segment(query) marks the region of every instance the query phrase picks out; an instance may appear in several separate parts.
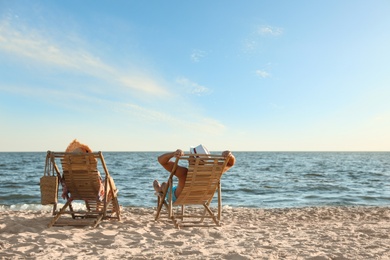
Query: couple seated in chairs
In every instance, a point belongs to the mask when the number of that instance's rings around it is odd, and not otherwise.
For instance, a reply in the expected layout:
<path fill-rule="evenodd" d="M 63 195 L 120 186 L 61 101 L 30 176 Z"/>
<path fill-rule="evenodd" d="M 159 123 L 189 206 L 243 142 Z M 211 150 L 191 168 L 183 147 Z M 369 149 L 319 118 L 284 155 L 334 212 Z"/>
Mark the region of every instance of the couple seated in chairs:
<path fill-rule="evenodd" d="M 63 189 L 62 197 L 66 199 L 65 204 L 55 215 L 49 226 L 56 225 L 80 225 L 70 221 L 59 222 L 60 217 L 67 214 L 71 215 L 73 219 L 94 219 L 93 226 L 97 226 L 103 219 L 115 219 L 120 220 L 120 208 L 117 197 L 117 190 L 113 180 L 109 173 L 101 152 L 95 153 L 86 145 L 81 144 L 75 139 L 68 147 L 65 153 L 48 151 L 45 170 L 52 169 L 58 177 Z M 158 199 L 157 213 L 155 219 L 159 219 L 163 204 L 168 210 L 168 214 L 177 227 L 182 224 L 177 219 L 184 219 L 184 205 L 203 205 L 205 211 L 201 218 L 212 218 L 215 224 L 219 225 L 221 210 L 221 188 L 220 181 L 221 175 L 234 165 L 235 159 L 230 151 L 225 151 L 220 155 L 211 155 L 203 145 L 190 149 L 190 154 L 185 154 L 179 149 L 171 153 L 166 153 L 158 157 L 159 163 L 171 173 L 167 181 L 161 185 L 155 180 L 154 185 Z M 216 191 L 218 191 L 218 216 L 215 217 L 209 206 Z M 84 200 L 87 211 L 74 210 L 72 203 L 75 200 Z M 174 215 L 172 207 L 182 205 L 182 215 Z M 105 179 L 102 179 L 98 170 L 98 161 L 103 169 Z M 179 161 L 188 161 L 188 168 L 179 165 Z M 178 177 L 178 185 L 173 187 L 173 176 Z M 62 169 L 62 175 L 56 162 L 60 158 Z M 174 157 L 175 161 L 170 161 Z"/>

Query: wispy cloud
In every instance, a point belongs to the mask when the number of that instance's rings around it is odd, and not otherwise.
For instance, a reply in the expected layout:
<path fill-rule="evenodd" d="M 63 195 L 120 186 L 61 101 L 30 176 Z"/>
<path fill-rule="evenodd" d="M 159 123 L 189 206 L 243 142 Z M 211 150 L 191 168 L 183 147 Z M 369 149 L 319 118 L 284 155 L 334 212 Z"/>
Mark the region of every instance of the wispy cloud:
<path fill-rule="evenodd" d="M 264 38 L 268 37 L 275 38 L 280 36 L 283 35 L 283 28 L 270 26 L 266 25 L 262 25 L 258 26 L 258 25 L 254 27 L 255 29 L 251 31 L 248 37 L 242 41 L 242 51 L 245 53 L 251 54 L 256 53 L 259 51 L 264 51 L 260 49 L 263 47 L 262 41 L 263 43 L 264 39 Z"/>
<path fill-rule="evenodd" d="M 39 101 L 52 102 L 57 106 L 75 110 L 85 108 L 97 107 L 106 111 L 111 111 L 127 118 L 129 113 L 135 118 L 152 122 L 158 121 L 169 126 L 175 126 L 194 131 L 212 133 L 219 133 L 225 129 L 224 125 L 214 119 L 205 117 L 196 113 L 189 119 L 178 116 L 169 112 L 161 112 L 161 105 L 150 101 L 149 97 L 174 97 L 162 80 L 141 70 L 137 71 L 119 67 L 108 62 L 83 46 L 88 44 L 78 44 L 78 40 L 58 38 L 52 35 L 47 37 L 46 31 L 38 31 L 25 25 L 21 26 L 13 25 L 4 19 L 0 24 L 0 52 L 22 63 L 32 63 L 35 67 L 44 69 L 49 68 L 55 68 L 58 72 L 75 73 L 76 81 L 80 74 L 89 77 L 94 89 L 82 89 L 75 86 L 68 86 L 62 82 L 58 82 L 57 87 L 51 87 L 57 84 L 52 82 L 47 86 L 15 86 L 5 85 L 0 82 L 0 91 L 33 98 Z M 210 89 L 182 77 L 176 81 L 185 88 L 187 92 L 199 96 L 212 93 Z M 192 59 L 197 62 L 207 54 L 202 51 L 194 51 Z M 136 93 L 136 95 L 128 94 L 126 90 Z M 171 107 L 170 102 L 166 106 Z M 80 107 L 79 103 L 85 105 Z M 69 82 L 74 82 L 71 78 Z M 129 104 L 129 100 L 134 103 Z M 139 94 L 143 95 L 140 99 Z"/>
<path fill-rule="evenodd" d="M 206 56 L 206 52 L 201 50 L 196 49 L 192 51 L 191 56 L 190 56 L 192 61 L 194 62 L 198 62 Z"/>
<path fill-rule="evenodd" d="M 84 49 L 75 47 L 76 44 L 70 40 L 66 43 L 59 44 L 56 40 L 43 36 L 43 33 L 29 29 L 25 29 L 14 28 L 5 20 L 0 23 L 0 51 L 3 51 L 20 59 L 25 59 L 33 62 L 38 66 L 55 66 L 68 71 L 73 71 L 77 73 L 87 75 L 106 80 L 114 87 L 116 82 L 121 84 L 120 86 L 138 91 L 151 96 L 163 96 L 169 95 L 168 91 L 155 80 L 151 77 L 147 75 L 140 76 L 134 73 L 135 76 L 124 73 L 122 69 L 111 65 L 107 63 L 96 55 Z"/>
<path fill-rule="evenodd" d="M 119 81 L 123 85 L 130 88 L 131 89 L 136 90 L 140 92 L 147 93 L 154 96 L 166 96 L 170 95 L 167 90 L 161 87 L 160 84 L 153 79 L 146 76 L 142 77 L 143 76 L 136 76 L 128 77 L 130 76 L 127 76 L 120 78 Z"/>
<path fill-rule="evenodd" d="M 270 74 L 264 70 L 256 70 L 255 74 L 256 72 L 256 76 L 257 75 L 262 78 L 266 78 L 270 77 Z"/>
<path fill-rule="evenodd" d="M 176 79 L 176 82 L 182 86 L 186 89 L 188 93 L 200 96 L 204 95 L 212 93 L 211 92 L 211 90 L 197 83 L 193 82 L 188 79 L 184 77 L 180 77 Z"/>
<path fill-rule="evenodd" d="M 69 110 L 84 111 L 92 109 L 96 112 L 96 107 L 105 107 L 110 100 L 102 98 L 102 96 L 97 96 L 91 95 L 80 90 L 75 90 L 69 91 L 68 89 L 54 88 L 49 89 L 49 88 L 35 86 L 31 87 L 12 85 L 5 86 L 0 84 L 0 92 L 5 92 L 20 96 L 28 97 L 38 101 L 46 103 L 51 104 L 56 107 L 60 107 L 65 108 Z"/>
<path fill-rule="evenodd" d="M 0 91 L 2 91 L 19 95 L 33 97 L 39 100 L 52 103 L 58 106 L 72 110 L 86 113 L 92 109 L 95 113 L 97 107 L 106 111 L 112 110 L 121 115 L 121 118 L 126 118 L 137 119 L 145 122 L 154 123 L 159 122 L 175 129 L 184 129 L 198 133 L 219 134 L 226 129 L 225 125 L 215 119 L 194 114 L 190 117 L 186 116 L 185 118 L 180 117 L 181 113 L 173 114 L 165 112 L 156 108 L 149 108 L 135 103 L 121 102 L 108 100 L 98 96 L 93 97 L 84 93 L 75 91 L 69 91 L 58 89 L 48 89 L 40 87 L 34 87 L 34 88 L 19 86 L 9 86 L 7 87 L 0 84 Z M 131 117 L 128 116 L 130 113 Z"/>
<path fill-rule="evenodd" d="M 114 70 L 102 62 L 98 57 L 94 56 L 86 51 L 79 49 L 68 49 L 43 36 L 39 32 L 25 29 L 24 30 L 11 28 L 7 23 L 3 21 L 0 27 L 0 49 L 10 54 L 16 55 L 20 58 L 26 58 L 41 64 L 44 65 L 58 66 L 63 68 L 77 70 L 81 70 L 85 73 L 94 74 L 93 71 L 100 71 L 111 72 Z"/>
<path fill-rule="evenodd" d="M 203 117 L 190 117 L 190 119 L 187 117 L 184 119 L 177 116 L 173 116 L 164 112 L 148 109 L 135 104 L 127 103 L 125 105 L 129 113 L 139 116 L 142 115 L 143 119 L 153 122 L 162 122 L 167 123 L 173 128 L 181 129 L 185 129 L 191 132 L 200 132 L 214 134 L 219 134 L 225 130 L 225 126 L 217 120 L 211 118 Z"/>
<path fill-rule="evenodd" d="M 258 33 L 259 34 L 263 36 L 279 36 L 283 34 L 283 29 L 279 27 L 276 27 L 263 25 L 259 27 L 257 31 Z"/>
<path fill-rule="evenodd" d="M 243 43 L 243 50 L 246 52 L 250 52 L 256 49 L 258 45 L 258 44 L 255 40 L 251 39 L 246 39 Z"/>

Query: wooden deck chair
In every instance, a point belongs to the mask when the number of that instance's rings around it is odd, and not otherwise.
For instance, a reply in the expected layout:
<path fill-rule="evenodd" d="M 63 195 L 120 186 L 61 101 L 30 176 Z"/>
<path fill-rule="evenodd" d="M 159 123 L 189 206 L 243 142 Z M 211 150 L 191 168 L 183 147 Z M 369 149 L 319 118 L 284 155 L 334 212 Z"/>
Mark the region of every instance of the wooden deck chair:
<path fill-rule="evenodd" d="M 203 222 L 206 219 L 212 219 L 211 224 L 219 226 L 221 217 L 222 207 L 221 185 L 220 180 L 229 159 L 218 155 L 202 154 L 187 154 L 176 159 L 173 169 L 168 179 L 168 184 L 162 192 L 156 194 L 158 197 L 157 206 L 157 210 L 155 218 L 156 222 L 160 218 L 163 205 L 167 210 L 168 216 L 173 222 L 176 228 L 187 226 L 210 226 L 210 223 Z M 172 191 L 173 177 L 180 161 L 188 161 L 188 171 L 184 188 L 182 192 L 174 203 L 172 199 Z M 218 206 L 216 215 L 210 207 L 210 204 L 217 190 L 218 194 Z M 185 205 L 200 205 L 201 212 L 195 207 L 191 210 L 191 214 L 185 215 Z M 180 206 L 178 210 L 174 210 L 174 206 Z"/>
<path fill-rule="evenodd" d="M 47 156 L 50 158 L 45 161 L 52 163 L 56 171 L 60 181 L 65 183 L 68 193 L 65 205 L 57 212 L 48 226 L 87 225 L 91 225 L 95 228 L 102 220 L 109 219 L 113 219 L 120 220 L 120 208 L 117 197 L 117 190 L 114 182 L 108 171 L 102 152 L 90 153 L 72 153 L 54 152 L 48 151 Z M 86 210 L 74 210 L 73 201 L 85 201 Z M 103 176 L 99 176 L 98 165 L 102 167 L 103 171 Z M 99 195 L 100 186 L 104 184 L 104 193 Z M 61 164 L 62 176 L 57 163 L 58 160 Z"/>

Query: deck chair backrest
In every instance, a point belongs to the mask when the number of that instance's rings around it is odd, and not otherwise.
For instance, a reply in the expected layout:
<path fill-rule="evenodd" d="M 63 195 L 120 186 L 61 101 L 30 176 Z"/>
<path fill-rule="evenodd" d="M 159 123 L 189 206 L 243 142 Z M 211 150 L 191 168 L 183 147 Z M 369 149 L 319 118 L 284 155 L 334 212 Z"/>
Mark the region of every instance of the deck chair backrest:
<path fill-rule="evenodd" d="M 63 176 L 65 180 L 66 185 L 73 199 L 96 200 L 98 195 L 101 183 L 100 179 L 100 175 L 97 168 L 97 163 L 98 153 L 91 153 L 87 154 L 65 154 L 61 161 L 63 172 Z"/>
<path fill-rule="evenodd" d="M 188 170 L 185 185 L 181 194 L 174 204 L 175 205 L 202 205 L 207 202 L 209 203 L 212 199 L 218 187 L 224 168 L 226 167 L 227 161 L 225 157 L 214 155 L 186 155 L 180 158 L 189 160 Z"/>

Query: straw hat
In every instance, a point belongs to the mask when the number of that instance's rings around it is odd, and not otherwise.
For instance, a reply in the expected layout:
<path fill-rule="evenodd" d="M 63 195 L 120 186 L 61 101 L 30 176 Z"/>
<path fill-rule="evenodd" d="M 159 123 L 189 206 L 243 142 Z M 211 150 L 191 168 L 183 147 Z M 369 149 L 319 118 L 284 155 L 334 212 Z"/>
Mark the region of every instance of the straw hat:
<path fill-rule="evenodd" d="M 74 139 L 68 146 L 65 152 L 82 153 L 92 153 L 92 151 L 87 145 L 83 144 L 82 144 L 76 139 Z"/>
<path fill-rule="evenodd" d="M 190 153 L 193 154 L 210 154 L 210 153 L 206 147 L 203 145 L 201 144 L 195 147 L 190 147 Z"/>

